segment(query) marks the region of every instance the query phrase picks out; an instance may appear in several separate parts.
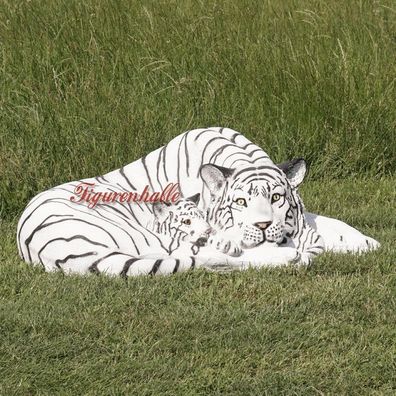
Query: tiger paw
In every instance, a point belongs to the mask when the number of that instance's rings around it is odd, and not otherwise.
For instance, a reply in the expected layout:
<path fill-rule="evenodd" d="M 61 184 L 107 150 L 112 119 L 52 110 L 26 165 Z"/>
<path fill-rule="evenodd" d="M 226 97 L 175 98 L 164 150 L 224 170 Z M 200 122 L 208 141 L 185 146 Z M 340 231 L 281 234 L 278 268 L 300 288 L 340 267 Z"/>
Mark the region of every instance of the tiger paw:
<path fill-rule="evenodd" d="M 237 257 L 241 255 L 242 254 L 242 250 L 239 246 L 238 244 L 233 241 L 226 238 L 224 238 L 220 235 L 216 234 L 210 237 L 208 241 L 208 245 L 223 253 L 233 257 Z"/>
<path fill-rule="evenodd" d="M 324 238 L 326 243 L 325 250 L 340 253 L 349 253 L 360 254 L 365 253 L 369 251 L 378 249 L 381 246 L 379 242 L 374 239 L 357 232 L 355 233 L 345 233 L 341 235 L 335 235 L 331 238 L 327 236 Z"/>
<path fill-rule="evenodd" d="M 330 251 L 338 253 L 355 253 L 359 254 L 378 249 L 380 247 L 380 243 L 374 239 L 361 233 L 360 231 L 339 220 L 306 212 L 306 217 L 308 224 L 316 230 L 318 234 L 320 234 L 323 239 L 326 251 Z"/>
<path fill-rule="evenodd" d="M 293 263 L 304 266 L 309 266 L 311 265 L 313 260 L 313 256 L 311 254 L 304 252 L 299 252 L 298 259 Z"/>

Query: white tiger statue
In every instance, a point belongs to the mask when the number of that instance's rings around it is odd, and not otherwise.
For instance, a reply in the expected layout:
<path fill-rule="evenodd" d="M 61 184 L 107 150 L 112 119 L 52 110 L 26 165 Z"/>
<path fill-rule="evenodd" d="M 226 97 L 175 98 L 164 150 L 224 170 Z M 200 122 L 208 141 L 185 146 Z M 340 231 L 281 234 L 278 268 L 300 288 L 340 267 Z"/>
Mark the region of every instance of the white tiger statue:
<path fill-rule="evenodd" d="M 232 129 L 215 127 L 188 131 L 172 139 L 169 143 L 126 166 L 101 176 L 63 184 L 39 194 L 30 201 L 18 223 L 17 238 L 19 253 L 27 263 L 41 264 L 46 271 L 60 270 L 70 273 L 87 273 L 92 272 L 128 276 L 143 274 L 165 274 L 183 271 L 194 267 L 243 269 L 252 266 L 257 267 L 292 263 L 307 264 L 316 256 L 326 250 L 361 252 L 379 247 L 379 243 L 340 221 L 304 212 L 303 204 L 297 190 L 306 173 L 306 163 L 302 158 L 278 165 L 274 164 L 263 150 Z M 167 190 L 171 183 L 179 188 L 175 196 L 190 197 L 170 204 L 147 202 L 130 202 L 126 198 L 139 191 L 157 192 Z"/>

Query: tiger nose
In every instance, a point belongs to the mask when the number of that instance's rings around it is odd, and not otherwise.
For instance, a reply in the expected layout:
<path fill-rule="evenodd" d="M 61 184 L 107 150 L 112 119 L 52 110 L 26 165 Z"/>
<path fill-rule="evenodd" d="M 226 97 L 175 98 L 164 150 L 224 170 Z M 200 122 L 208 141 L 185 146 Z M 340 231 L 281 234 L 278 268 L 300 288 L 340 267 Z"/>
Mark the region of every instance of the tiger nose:
<path fill-rule="evenodd" d="M 268 221 L 264 222 L 258 222 L 254 223 L 254 227 L 255 226 L 261 230 L 263 231 L 267 229 L 272 223 L 272 221 Z"/>
<path fill-rule="evenodd" d="M 200 239 L 199 237 L 195 243 L 197 246 L 201 247 L 205 245 L 207 241 L 207 238 L 205 237 L 200 237 Z"/>

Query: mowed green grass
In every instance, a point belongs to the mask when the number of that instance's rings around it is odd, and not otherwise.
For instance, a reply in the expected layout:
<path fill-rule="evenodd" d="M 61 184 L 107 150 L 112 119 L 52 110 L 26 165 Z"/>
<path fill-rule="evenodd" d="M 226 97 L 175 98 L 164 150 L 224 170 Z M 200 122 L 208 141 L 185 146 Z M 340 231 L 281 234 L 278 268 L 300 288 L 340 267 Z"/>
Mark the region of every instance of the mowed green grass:
<path fill-rule="evenodd" d="M 396 153 L 396 9 L 394 1 L 201 1 L 85 1 L 69 0 L 25 1 L 0 2 L 0 394 L 139 394 L 202 394 L 394 394 L 396 390 L 396 255 L 395 251 Z M 287 268 L 219 274 L 197 271 L 176 276 L 125 280 L 102 277 L 66 277 L 33 268 L 19 260 L 15 240 L 17 220 L 27 203 L 38 192 L 66 181 L 101 174 L 133 161 L 187 129 L 213 125 L 227 126 L 239 130 L 266 150 L 276 162 L 303 155 L 310 164 L 310 174 L 301 191 L 307 210 L 341 219 L 382 242 L 381 250 L 361 256 L 328 254 L 319 257 L 312 268 Z"/>

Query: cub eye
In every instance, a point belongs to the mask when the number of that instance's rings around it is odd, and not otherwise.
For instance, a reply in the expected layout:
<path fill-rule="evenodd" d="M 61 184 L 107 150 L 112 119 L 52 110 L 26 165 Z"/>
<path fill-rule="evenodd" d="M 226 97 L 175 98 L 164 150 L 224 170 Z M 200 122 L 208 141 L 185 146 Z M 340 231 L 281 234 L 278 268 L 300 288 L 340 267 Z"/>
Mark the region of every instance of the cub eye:
<path fill-rule="evenodd" d="M 246 201 L 244 198 L 239 198 L 235 200 L 235 203 L 240 206 L 245 206 L 245 207 L 247 206 Z"/>
<path fill-rule="evenodd" d="M 191 220 L 189 219 L 185 219 L 181 221 L 183 222 L 182 223 L 186 225 L 191 225 Z"/>
<path fill-rule="evenodd" d="M 271 202 L 272 203 L 279 201 L 279 200 L 281 197 L 281 195 L 277 193 L 276 193 L 272 195 Z"/>

